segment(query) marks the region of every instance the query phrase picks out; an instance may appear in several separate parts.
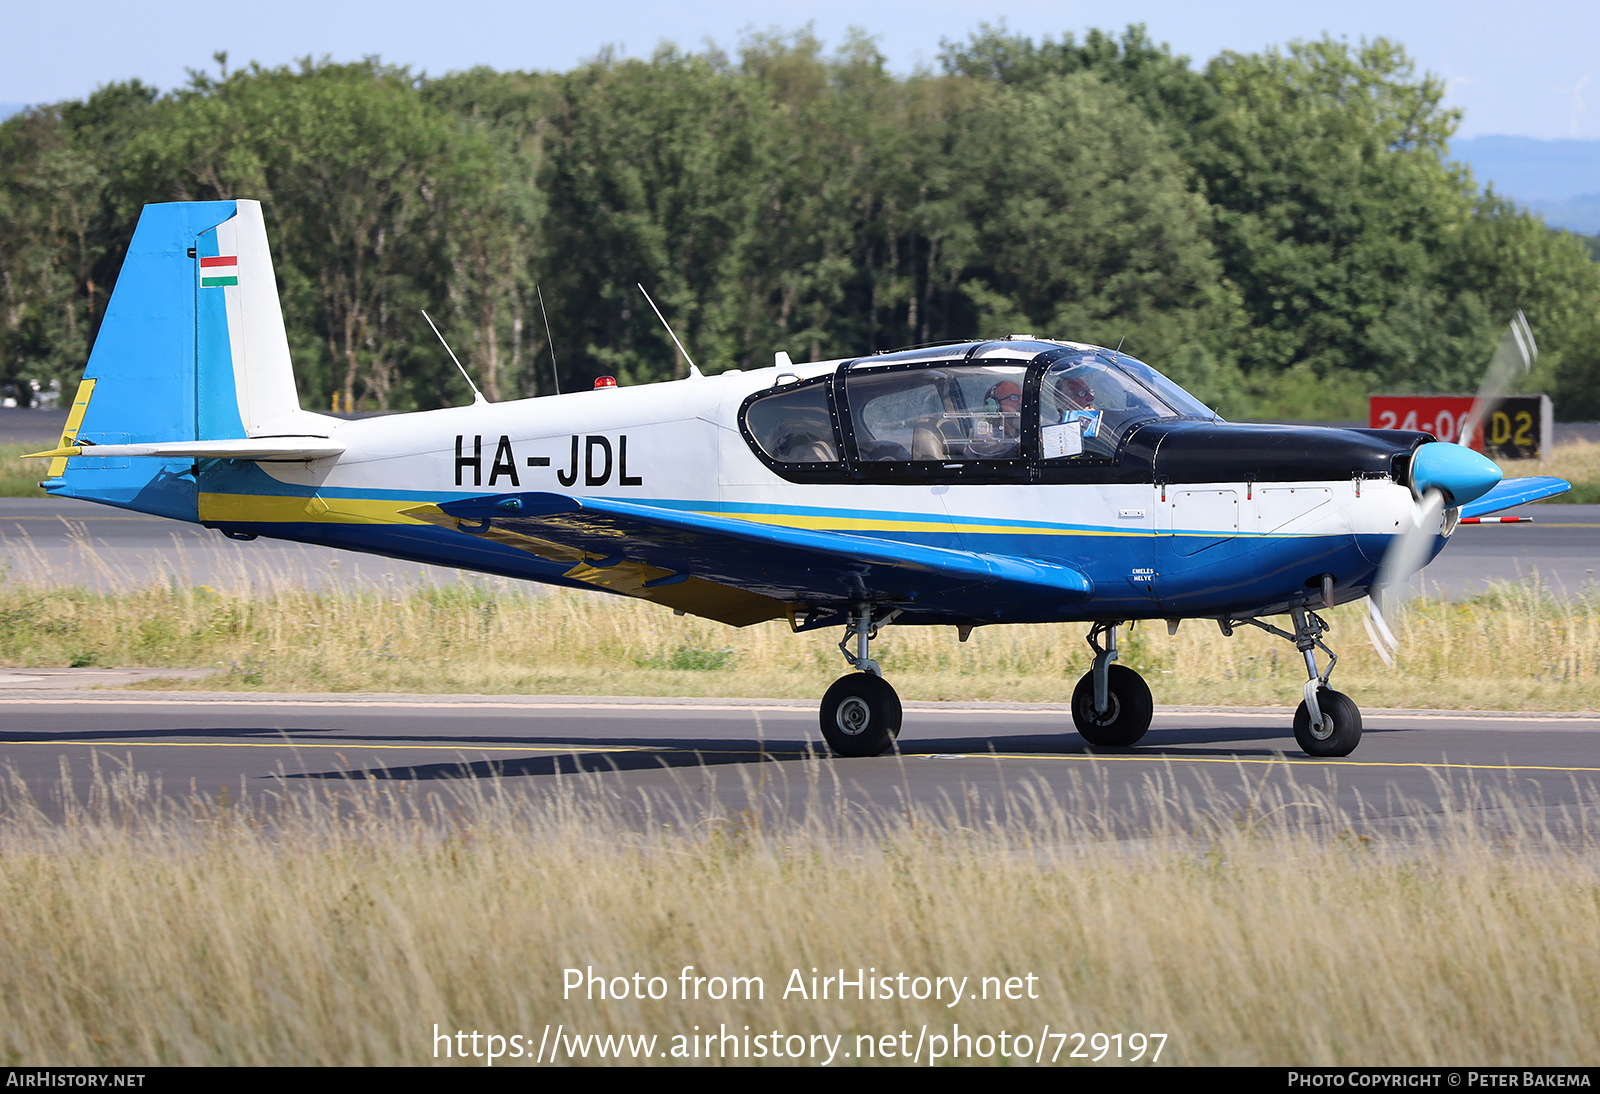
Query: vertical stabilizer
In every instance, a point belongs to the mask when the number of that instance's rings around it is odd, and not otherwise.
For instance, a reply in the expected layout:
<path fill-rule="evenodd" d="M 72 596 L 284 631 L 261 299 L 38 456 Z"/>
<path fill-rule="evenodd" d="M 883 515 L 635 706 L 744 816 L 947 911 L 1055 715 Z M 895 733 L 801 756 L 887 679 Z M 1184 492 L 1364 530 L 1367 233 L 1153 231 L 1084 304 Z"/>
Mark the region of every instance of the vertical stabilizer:
<path fill-rule="evenodd" d="M 259 202 L 241 200 L 148 205 L 143 210 L 96 339 L 73 410 L 74 437 L 62 441 L 86 446 L 148 442 L 237 439 L 274 432 L 274 422 L 294 417 L 299 408 L 280 305 Z M 192 520 L 196 519 L 196 461 L 84 456 L 53 462 L 45 485 L 49 492 Z M 286 420 L 281 431 L 294 431 Z"/>

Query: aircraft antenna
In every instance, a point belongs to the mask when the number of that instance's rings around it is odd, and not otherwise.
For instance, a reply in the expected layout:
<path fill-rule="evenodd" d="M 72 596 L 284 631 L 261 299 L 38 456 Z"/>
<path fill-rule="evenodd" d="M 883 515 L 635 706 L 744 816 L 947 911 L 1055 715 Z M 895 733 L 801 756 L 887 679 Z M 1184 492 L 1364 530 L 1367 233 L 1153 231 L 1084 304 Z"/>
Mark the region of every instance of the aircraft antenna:
<path fill-rule="evenodd" d="M 688 363 L 691 376 L 698 378 L 703 376 L 682 344 L 647 291 L 643 288 L 642 284 L 636 283 L 672 338 L 677 347 Z"/>
<path fill-rule="evenodd" d="M 542 291 L 536 283 L 536 290 L 541 308 L 541 312 L 547 332 L 547 342 L 552 358 L 552 372 L 556 395 L 560 394 L 558 370 L 553 345 L 553 338 L 551 334 L 546 310 L 542 298 Z"/>
<path fill-rule="evenodd" d="M 1114 352 L 1120 352 L 1122 346 L 1125 341 L 1125 335 L 1120 337 L 1116 348 Z"/>
<path fill-rule="evenodd" d="M 469 375 L 449 346 L 442 334 L 424 309 L 422 313 L 433 330 L 473 391 L 475 403 L 488 403 L 471 379 Z"/>

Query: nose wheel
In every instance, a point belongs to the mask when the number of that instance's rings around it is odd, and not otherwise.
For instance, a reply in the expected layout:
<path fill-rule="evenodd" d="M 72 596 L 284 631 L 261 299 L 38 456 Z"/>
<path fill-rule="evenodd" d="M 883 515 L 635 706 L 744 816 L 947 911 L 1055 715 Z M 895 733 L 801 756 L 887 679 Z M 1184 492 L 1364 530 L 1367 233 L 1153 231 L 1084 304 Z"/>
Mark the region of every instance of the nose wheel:
<path fill-rule="evenodd" d="M 1313 757 L 1341 757 L 1351 754 L 1359 743 L 1362 733 L 1362 721 L 1359 709 L 1353 700 L 1343 693 L 1326 688 L 1317 688 L 1317 698 L 1319 719 L 1314 722 L 1310 708 L 1304 701 L 1298 706 L 1293 723 L 1294 737 L 1304 752 Z"/>
<path fill-rule="evenodd" d="M 1359 709 L 1350 697 L 1327 686 L 1338 657 L 1320 640 L 1328 628 L 1328 623 L 1308 607 L 1298 606 L 1290 610 L 1295 629 L 1293 634 L 1254 618 L 1219 619 L 1218 624 L 1224 636 L 1231 636 L 1235 624 L 1246 623 L 1294 643 L 1304 658 L 1308 678 L 1303 690 L 1304 698 L 1294 717 L 1293 730 L 1296 741 L 1306 754 L 1313 757 L 1344 757 L 1354 751 L 1362 737 L 1362 721 Z M 1327 667 L 1319 672 L 1316 656 L 1318 648 L 1328 655 Z M 1331 594 L 1325 591 L 1324 600 L 1331 600 Z"/>

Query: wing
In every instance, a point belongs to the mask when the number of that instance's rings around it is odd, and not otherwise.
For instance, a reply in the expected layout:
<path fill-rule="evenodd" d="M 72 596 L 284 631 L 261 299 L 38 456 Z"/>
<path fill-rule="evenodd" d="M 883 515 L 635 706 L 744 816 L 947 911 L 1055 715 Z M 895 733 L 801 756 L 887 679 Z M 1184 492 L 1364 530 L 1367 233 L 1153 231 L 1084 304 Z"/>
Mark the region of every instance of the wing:
<path fill-rule="evenodd" d="M 1461 508 L 1460 517 L 1477 517 L 1562 494 L 1572 489 L 1570 483 L 1556 477 L 1526 477 L 1503 480 L 1485 494 Z"/>
<path fill-rule="evenodd" d="M 911 612 L 993 619 L 997 602 L 1012 600 L 1067 608 L 1087 601 L 1094 591 L 1089 577 L 1074 567 L 1006 556 L 996 556 L 844 533 L 780 527 L 723 516 L 610 499 L 576 498 L 546 492 L 474 498 L 405 510 L 409 517 L 516 546 L 544 558 L 574 563 L 568 577 L 739 626 L 784 616 L 796 623 L 796 612 L 838 611 L 860 601 L 894 605 Z"/>

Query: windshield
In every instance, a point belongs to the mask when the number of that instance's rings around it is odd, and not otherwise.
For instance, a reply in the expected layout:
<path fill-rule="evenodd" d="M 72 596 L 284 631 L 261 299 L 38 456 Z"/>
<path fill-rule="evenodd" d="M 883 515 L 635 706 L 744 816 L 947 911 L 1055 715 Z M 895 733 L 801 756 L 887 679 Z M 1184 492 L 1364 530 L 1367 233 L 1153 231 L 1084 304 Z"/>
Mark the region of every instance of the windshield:
<path fill-rule="evenodd" d="M 1213 417 L 1213 413 L 1175 384 L 1141 362 L 1119 354 L 1109 361 L 1106 356 L 1087 352 L 1058 360 L 1047 370 L 1040 388 L 1040 454 L 1043 459 L 1082 458 L 1107 458 L 1113 455 L 1121 439 L 1137 424 L 1154 419 L 1186 417 Z"/>
<path fill-rule="evenodd" d="M 1216 413 L 1168 378 L 1143 362 L 1121 353 L 1113 355 L 1116 365 L 1133 376 L 1146 387 L 1158 395 L 1181 416 L 1189 417 L 1216 418 Z"/>

